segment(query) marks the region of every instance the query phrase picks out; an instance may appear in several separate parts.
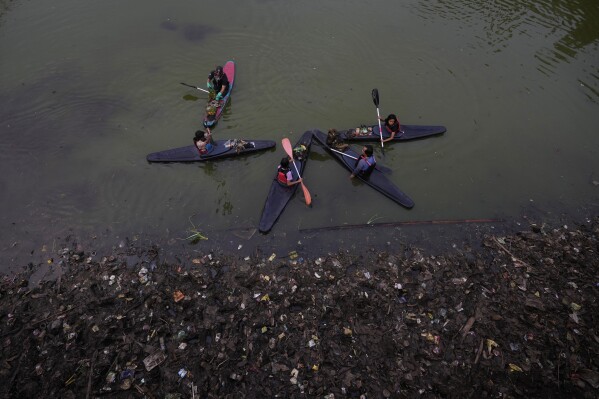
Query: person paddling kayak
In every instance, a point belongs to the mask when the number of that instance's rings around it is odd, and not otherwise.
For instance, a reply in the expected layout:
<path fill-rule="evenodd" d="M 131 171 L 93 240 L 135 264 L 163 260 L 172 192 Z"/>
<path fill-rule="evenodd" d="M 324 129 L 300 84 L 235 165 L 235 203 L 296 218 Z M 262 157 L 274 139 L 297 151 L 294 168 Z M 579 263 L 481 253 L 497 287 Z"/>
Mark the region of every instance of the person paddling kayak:
<path fill-rule="evenodd" d="M 289 159 L 290 158 L 286 157 L 281 159 L 280 165 L 278 167 L 277 180 L 281 185 L 288 186 L 292 186 L 301 183 L 302 179 L 300 178 L 294 181 L 293 179 L 293 175 L 289 166 Z"/>
<path fill-rule="evenodd" d="M 208 77 L 207 82 L 207 87 L 212 90 L 216 93 L 216 100 L 219 101 L 228 93 L 230 85 L 227 75 L 224 72 L 222 66 L 216 66 L 215 70 L 211 71 Z"/>
<path fill-rule="evenodd" d="M 214 148 L 212 142 L 210 129 L 207 128 L 205 132 L 201 130 L 196 131 L 193 141 L 200 154 L 201 155 L 205 155 L 211 152 Z"/>
<path fill-rule="evenodd" d="M 398 119 L 395 114 L 390 114 L 384 119 L 380 118 L 380 120 L 384 122 L 384 130 L 391 135 L 387 138 L 382 141 L 387 142 L 393 140 L 396 134 L 403 134 L 400 123 Z"/>
<path fill-rule="evenodd" d="M 364 178 L 368 178 L 374 169 L 376 165 L 376 161 L 373 154 L 373 147 L 370 145 L 365 145 L 362 150 L 362 154 L 357 161 L 354 169 L 350 176 L 352 179 L 357 176 Z"/>

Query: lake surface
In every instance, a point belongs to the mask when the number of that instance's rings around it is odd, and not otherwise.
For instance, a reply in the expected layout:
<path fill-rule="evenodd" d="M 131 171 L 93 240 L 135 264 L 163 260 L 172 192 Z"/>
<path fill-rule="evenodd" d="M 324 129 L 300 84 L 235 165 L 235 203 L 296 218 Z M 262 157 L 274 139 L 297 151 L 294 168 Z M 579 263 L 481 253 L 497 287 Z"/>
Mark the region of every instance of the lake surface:
<path fill-rule="evenodd" d="M 520 222 L 526 214 L 549 220 L 582 222 L 599 211 L 599 7 L 597 0 L 535 1 L 321 1 L 283 2 L 265 0 L 208 2 L 139 0 L 102 2 L 20 0 L 0 3 L 0 170 L 0 272 L 55 255 L 64 239 L 95 241 L 100 245 L 117 245 L 126 238 L 184 245 L 192 225 L 210 238 L 200 245 L 224 245 L 244 256 L 259 247 L 265 252 L 282 243 L 295 248 L 301 240 L 316 240 L 325 248 L 355 247 L 370 240 L 371 230 L 345 235 L 319 235 L 318 229 L 349 224 L 493 218 Z M 284 153 L 279 140 L 288 136 L 294 143 L 306 129 L 343 129 L 376 123 L 376 110 L 371 97 L 372 88 L 379 88 L 381 114 L 396 113 L 403 124 L 446 125 L 445 135 L 415 142 L 389 144 L 376 152 L 379 162 L 394 169 L 391 179 L 417 203 L 408 211 L 366 186 L 349 180 L 349 173 L 315 145 L 303 177 L 313 197 L 313 208 L 306 208 L 300 190 L 268 236 L 254 234 L 276 166 Z M 231 102 L 214 133 L 215 138 L 275 139 L 277 149 L 242 158 L 203 164 L 148 164 L 144 157 L 151 152 L 190 144 L 194 131 L 200 127 L 206 95 L 179 82 L 204 87 L 209 70 L 232 59 L 238 69 Z M 408 232 L 393 228 L 386 239 L 400 241 Z"/>

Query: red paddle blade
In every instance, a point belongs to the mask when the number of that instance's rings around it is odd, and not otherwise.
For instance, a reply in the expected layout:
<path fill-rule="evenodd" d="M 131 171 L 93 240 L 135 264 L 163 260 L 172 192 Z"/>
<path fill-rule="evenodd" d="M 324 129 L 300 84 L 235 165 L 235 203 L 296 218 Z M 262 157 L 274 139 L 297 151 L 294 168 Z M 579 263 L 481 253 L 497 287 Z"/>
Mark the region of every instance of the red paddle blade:
<path fill-rule="evenodd" d="M 310 206 L 312 201 L 311 199 L 311 195 L 306 186 L 305 186 L 302 181 L 301 186 L 304 194 L 306 205 L 309 206 Z"/>
<path fill-rule="evenodd" d="M 291 144 L 289 139 L 287 138 L 283 138 L 281 141 L 284 149 L 288 156 L 292 158 L 293 159 L 292 145 Z"/>

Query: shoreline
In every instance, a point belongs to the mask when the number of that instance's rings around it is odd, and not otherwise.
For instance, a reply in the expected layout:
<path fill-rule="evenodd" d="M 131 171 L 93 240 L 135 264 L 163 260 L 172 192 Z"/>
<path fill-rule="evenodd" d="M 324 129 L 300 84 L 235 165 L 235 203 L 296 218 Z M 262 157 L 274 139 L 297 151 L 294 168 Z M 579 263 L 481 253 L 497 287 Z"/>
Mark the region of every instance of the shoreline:
<path fill-rule="evenodd" d="M 4 380 L 3 397 L 153 397 L 183 398 L 200 397 L 423 397 L 595 397 L 599 385 L 599 341 L 597 327 L 599 280 L 599 217 L 588 226 L 553 228 L 541 225 L 512 234 L 481 234 L 480 241 L 456 247 L 447 253 L 433 254 L 414 245 L 388 246 L 386 251 L 365 248 L 365 254 L 341 250 L 309 257 L 300 251 L 283 253 L 271 259 L 270 253 L 257 252 L 255 256 L 238 256 L 194 249 L 182 252 L 130 242 L 107 253 L 93 255 L 72 241 L 52 264 L 41 265 L 3 279 L 0 319 L 4 363 L 0 369 Z M 38 278 L 47 270 L 55 271 L 53 280 Z"/>

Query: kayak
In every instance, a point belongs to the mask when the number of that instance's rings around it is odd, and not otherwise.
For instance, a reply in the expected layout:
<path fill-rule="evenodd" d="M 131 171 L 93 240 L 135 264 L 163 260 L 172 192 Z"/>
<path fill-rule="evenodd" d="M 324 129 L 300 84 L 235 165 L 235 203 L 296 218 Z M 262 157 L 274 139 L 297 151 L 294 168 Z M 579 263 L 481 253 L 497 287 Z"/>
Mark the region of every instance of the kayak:
<path fill-rule="evenodd" d="M 259 231 L 262 233 L 267 233 L 270 231 L 292 197 L 300 184 L 296 184 L 291 186 L 285 186 L 278 182 L 277 178 L 277 174 L 275 174 L 264 206 L 259 224 Z M 302 176 L 306 165 L 307 159 L 310 149 L 312 138 L 312 131 L 306 131 L 294 147 L 294 150 L 302 145 L 306 148 L 300 156 L 296 156 L 296 152 L 294 151 L 294 158 L 297 168 Z M 298 177 L 295 168 L 290 163 L 291 171 L 295 181 Z"/>
<path fill-rule="evenodd" d="M 442 126 L 412 125 L 401 125 L 403 132 L 404 133 L 396 134 L 392 141 L 406 141 L 425 138 L 442 134 L 446 132 L 446 128 Z M 340 131 L 340 139 L 348 141 L 380 141 L 379 126 L 377 125 Z M 390 135 L 383 126 L 383 139 L 387 139 Z M 360 133 L 355 132 L 360 129 Z"/>
<path fill-rule="evenodd" d="M 365 183 L 394 201 L 399 204 L 409 209 L 414 206 L 414 201 L 410 198 L 391 182 L 381 170 L 375 168 L 368 178 L 355 176 Z M 330 149 L 326 144 L 327 134 L 317 130 L 312 131 L 315 139 L 334 157 L 350 171 L 353 171 L 360 154 L 349 147 L 341 154 Z"/>
<path fill-rule="evenodd" d="M 224 110 L 230 99 L 230 96 L 233 89 L 235 74 L 235 63 L 232 61 L 227 61 L 223 68 L 223 72 L 226 74 L 230 84 L 229 89 L 227 93 L 219 103 L 215 100 L 209 101 L 206 107 L 205 114 L 203 121 L 203 126 L 209 128 L 214 127 L 220 118 Z M 210 107 L 216 108 L 215 114 L 211 115 L 207 112 Z"/>
<path fill-rule="evenodd" d="M 215 140 L 213 150 L 206 154 L 200 155 L 199 151 L 195 145 L 180 147 L 153 153 L 147 155 L 147 161 L 152 162 L 199 162 L 219 159 L 242 155 L 264 150 L 275 147 L 276 142 L 268 140 L 247 140 L 232 139 L 228 140 Z"/>

